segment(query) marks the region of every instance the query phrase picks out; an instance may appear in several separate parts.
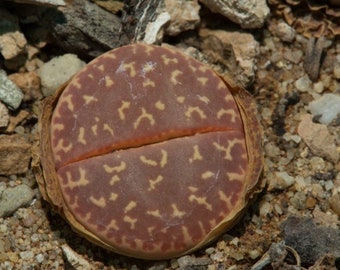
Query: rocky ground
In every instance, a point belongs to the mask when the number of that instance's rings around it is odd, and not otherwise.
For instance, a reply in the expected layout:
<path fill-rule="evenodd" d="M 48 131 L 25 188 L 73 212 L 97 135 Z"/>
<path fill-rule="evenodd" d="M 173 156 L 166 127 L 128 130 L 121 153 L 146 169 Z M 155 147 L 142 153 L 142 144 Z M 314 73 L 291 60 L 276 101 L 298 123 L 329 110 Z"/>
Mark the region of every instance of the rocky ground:
<path fill-rule="evenodd" d="M 26 4 L 3 0 L 0 4 L 0 242 L 0 269 L 204 269 L 215 270 L 230 269 L 340 269 L 340 83 L 339 1 L 326 1 L 324 5 L 312 5 L 307 1 L 258 1 L 257 6 L 247 10 L 240 7 L 207 6 L 220 1 L 124 1 L 100 1 L 96 3 L 78 0 L 67 2 L 62 1 L 22 0 Z M 239 84 L 247 88 L 257 101 L 259 114 L 264 131 L 265 169 L 262 178 L 266 186 L 237 225 L 214 242 L 193 254 L 166 261 L 145 261 L 129 258 L 108 252 L 90 243 L 73 232 L 68 225 L 42 198 L 32 171 L 32 150 L 36 142 L 37 126 L 42 98 L 54 92 L 57 87 L 94 57 L 112 48 L 137 41 L 159 44 L 168 43 L 211 65 L 223 74 L 227 73 Z"/>

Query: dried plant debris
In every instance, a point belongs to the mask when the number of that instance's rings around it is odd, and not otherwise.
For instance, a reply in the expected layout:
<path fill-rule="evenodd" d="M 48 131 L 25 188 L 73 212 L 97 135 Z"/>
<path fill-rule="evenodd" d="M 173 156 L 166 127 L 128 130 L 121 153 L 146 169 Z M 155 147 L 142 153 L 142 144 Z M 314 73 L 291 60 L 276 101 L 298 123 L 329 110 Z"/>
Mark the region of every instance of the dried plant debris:
<path fill-rule="evenodd" d="M 326 36 L 331 37 L 340 35 L 340 25 L 339 21 L 340 17 L 340 7 L 338 1 L 325 1 L 303 0 L 269 0 L 269 3 L 275 6 L 274 10 L 276 14 L 283 17 L 289 25 L 291 25 L 300 33 L 307 37 L 317 37 Z"/>

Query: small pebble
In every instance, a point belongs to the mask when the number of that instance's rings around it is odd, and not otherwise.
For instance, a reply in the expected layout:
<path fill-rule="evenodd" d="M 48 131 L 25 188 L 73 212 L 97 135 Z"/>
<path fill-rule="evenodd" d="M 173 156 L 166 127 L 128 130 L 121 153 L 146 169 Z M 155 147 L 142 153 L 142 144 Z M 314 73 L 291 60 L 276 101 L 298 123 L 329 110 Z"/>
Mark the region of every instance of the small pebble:
<path fill-rule="evenodd" d="M 282 21 L 278 23 L 276 31 L 277 36 L 283 41 L 287 42 L 291 42 L 295 39 L 296 33 L 294 29 L 286 23 Z"/>
<path fill-rule="evenodd" d="M 340 79 L 340 65 L 338 64 L 334 66 L 333 73 L 336 79 Z"/>
<path fill-rule="evenodd" d="M 0 100 L 4 103 L 8 105 L 10 110 L 16 110 L 20 105 L 23 99 L 24 95 L 20 89 L 10 80 L 8 78 L 5 72 L 6 71 L 4 71 L 0 69 Z"/>
<path fill-rule="evenodd" d="M 273 212 L 273 205 L 270 203 L 266 201 L 261 201 L 259 207 L 260 216 L 262 217 L 266 217 Z"/>
<path fill-rule="evenodd" d="M 55 90 L 69 79 L 76 73 L 85 66 L 85 62 L 81 61 L 76 55 L 72 54 L 65 54 L 65 55 L 53 58 L 48 62 L 43 65 L 39 70 L 38 73 L 40 77 L 42 86 L 42 90 L 44 97 L 49 96 L 53 94 Z"/>
<path fill-rule="evenodd" d="M 34 257 L 34 253 L 31 251 L 24 251 L 19 253 L 21 259 L 26 260 L 32 259 Z"/>
<path fill-rule="evenodd" d="M 44 255 L 40 253 L 39 254 L 35 256 L 35 260 L 36 259 L 38 263 L 42 263 L 44 260 Z"/>
<path fill-rule="evenodd" d="M 26 185 L 22 184 L 13 188 L 9 188 L 4 191 L 0 199 L 0 217 L 2 217 L 10 215 L 14 212 L 19 208 L 28 205 L 32 200 L 34 196 L 34 191 Z"/>
<path fill-rule="evenodd" d="M 314 117 L 316 116 L 320 116 L 322 117 L 318 118 L 319 122 L 323 124 L 327 125 L 333 121 L 337 116 L 340 112 L 340 97 L 339 95 L 331 94 L 324 94 L 319 98 L 315 100 L 308 105 L 308 108 L 311 112 Z"/>
<path fill-rule="evenodd" d="M 292 198 L 290 200 L 291 203 L 296 209 L 301 210 L 305 209 L 306 207 L 306 200 L 307 198 L 304 192 L 296 192 Z"/>
<path fill-rule="evenodd" d="M 309 78 L 308 75 L 304 75 L 304 76 L 295 81 L 294 86 L 301 92 L 307 92 L 311 90 L 312 88 L 312 82 Z"/>
<path fill-rule="evenodd" d="M 333 195 L 332 195 L 330 199 L 329 200 L 330 206 L 333 211 L 340 217 L 340 194 L 338 193 Z"/>

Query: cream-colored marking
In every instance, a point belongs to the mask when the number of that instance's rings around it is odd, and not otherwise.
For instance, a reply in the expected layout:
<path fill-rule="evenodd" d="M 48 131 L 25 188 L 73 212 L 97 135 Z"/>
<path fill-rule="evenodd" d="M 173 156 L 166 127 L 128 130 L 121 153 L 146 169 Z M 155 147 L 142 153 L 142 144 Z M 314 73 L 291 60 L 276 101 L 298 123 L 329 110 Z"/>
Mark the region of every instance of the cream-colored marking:
<path fill-rule="evenodd" d="M 114 83 L 114 82 L 111 78 L 110 76 L 106 75 L 105 78 L 105 86 L 107 87 L 111 87 Z"/>
<path fill-rule="evenodd" d="M 241 172 L 243 173 L 234 173 L 230 172 L 226 173 L 229 180 L 230 181 L 243 181 L 244 177 L 244 171 Z"/>
<path fill-rule="evenodd" d="M 161 218 L 162 217 L 160 213 L 159 209 L 155 210 L 150 211 L 150 210 L 146 212 L 147 214 L 155 217 Z"/>
<path fill-rule="evenodd" d="M 199 107 L 195 106 L 196 107 L 189 106 L 189 107 L 185 113 L 185 116 L 189 118 L 191 118 L 192 113 L 196 112 L 199 116 L 201 119 L 205 119 L 207 118 L 203 110 L 202 111 Z"/>
<path fill-rule="evenodd" d="M 148 159 L 143 155 L 139 157 L 141 158 L 140 159 L 144 164 L 152 166 L 156 166 L 159 164 L 155 161 L 150 159 Z"/>
<path fill-rule="evenodd" d="M 225 154 L 224 159 L 228 160 L 232 160 L 231 151 L 233 147 L 237 144 L 243 144 L 243 141 L 239 139 L 228 140 L 228 146 L 226 147 L 215 142 L 213 144 L 217 150 L 224 152 L 225 152 Z"/>
<path fill-rule="evenodd" d="M 170 63 L 172 63 L 177 64 L 178 63 L 178 59 L 176 58 L 170 58 L 166 55 L 164 53 L 161 57 L 163 61 L 164 64 L 167 65 Z"/>
<path fill-rule="evenodd" d="M 228 210 L 232 209 L 231 198 L 226 195 L 222 190 L 220 190 L 218 191 L 219 199 L 226 203 L 227 208 Z"/>
<path fill-rule="evenodd" d="M 199 95 L 198 97 L 200 101 L 205 102 L 203 103 L 207 104 L 211 101 L 210 100 L 207 96 L 201 96 Z"/>
<path fill-rule="evenodd" d="M 193 148 L 194 152 L 191 158 L 189 158 L 189 162 L 191 163 L 196 160 L 203 160 L 203 158 L 199 151 L 199 147 L 198 145 L 194 145 Z"/>
<path fill-rule="evenodd" d="M 167 163 L 167 156 L 168 158 L 167 153 L 168 155 L 167 151 L 166 151 L 162 149 L 161 152 L 162 155 L 160 163 L 161 168 L 163 168 Z"/>
<path fill-rule="evenodd" d="M 149 55 L 152 53 L 153 50 L 154 52 L 154 48 L 151 46 L 149 46 L 145 45 L 144 48 L 146 54 Z"/>
<path fill-rule="evenodd" d="M 122 105 L 118 108 L 119 117 L 121 120 L 125 120 L 125 116 L 124 111 L 125 109 L 129 109 L 131 103 L 127 101 L 122 101 Z"/>
<path fill-rule="evenodd" d="M 134 125 L 134 129 L 137 129 L 140 123 L 143 119 L 145 119 L 149 120 L 150 124 L 153 126 L 155 123 L 155 119 L 154 121 L 153 115 L 146 112 L 145 108 L 142 108 L 142 112 L 141 114 L 133 124 Z"/>
<path fill-rule="evenodd" d="M 192 193 L 189 197 L 189 201 L 192 202 L 196 201 L 199 205 L 203 205 L 205 206 L 207 210 L 212 211 L 212 205 L 207 202 L 206 199 L 208 198 L 204 197 L 200 197 L 193 194 Z"/>
<path fill-rule="evenodd" d="M 110 196 L 109 200 L 112 201 L 116 201 L 119 195 L 116 193 L 111 192 L 110 195 Z"/>
<path fill-rule="evenodd" d="M 232 95 L 230 94 L 226 94 L 228 95 L 225 95 L 224 99 L 226 102 L 230 102 L 230 101 L 234 102 L 234 99 Z"/>
<path fill-rule="evenodd" d="M 198 188 L 193 186 L 190 186 L 188 187 L 189 191 L 193 193 L 198 191 Z"/>
<path fill-rule="evenodd" d="M 103 167 L 105 171 L 105 172 L 110 173 L 114 172 L 118 173 L 124 171 L 126 168 L 126 163 L 123 161 L 121 161 L 120 165 L 111 167 L 112 166 L 110 166 L 106 164 L 103 165 Z"/>
<path fill-rule="evenodd" d="M 207 77 L 198 77 L 197 79 L 204 87 L 207 83 L 208 79 Z"/>
<path fill-rule="evenodd" d="M 64 130 L 65 126 L 64 124 L 56 123 L 54 123 L 53 126 L 53 132 L 56 131 L 60 131 Z"/>
<path fill-rule="evenodd" d="M 230 115 L 231 117 L 231 121 L 234 122 L 236 121 L 237 115 L 235 111 L 231 109 L 226 110 L 224 109 L 220 109 L 217 113 L 217 118 L 219 119 L 224 115 Z"/>
<path fill-rule="evenodd" d="M 69 142 L 65 147 L 64 144 L 64 139 L 59 139 L 57 145 L 53 148 L 55 148 L 55 152 L 62 151 L 66 153 L 70 151 L 73 147 L 73 144 Z"/>
<path fill-rule="evenodd" d="M 114 136 L 114 132 L 112 128 L 106 123 L 103 125 L 103 130 L 106 131 L 107 131 L 112 135 L 110 136 Z"/>
<path fill-rule="evenodd" d="M 73 80 L 72 78 L 71 85 L 78 89 L 79 89 L 83 86 L 82 85 L 79 81 L 80 78 L 79 77 L 75 77 Z"/>
<path fill-rule="evenodd" d="M 163 177 L 162 175 L 158 175 L 156 179 L 152 180 L 154 179 L 150 179 L 148 180 L 149 182 L 149 186 L 148 191 L 150 191 L 156 189 L 156 185 L 163 181 Z"/>
<path fill-rule="evenodd" d="M 104 55 L 104 59 L 107 58 L 112 59 L 116 59 L 116 55 L 113 53 L 108 53 Z"/>
<path fill-rule="evenodd" d="M 88 95 L 83 95 L 83 98 L 85 102 L 85 105 L 87 105 L 91 102 L 97 102 L 98 100 L 98 99 L 92 96 Z"/>
<path fill-rule="evenodd" d="M 191 234 L 190 234 L 188 229 L 186 225 L 185 227 L 183 224 L 182 229 L 182 233 L 184 238 L 183 242 L 186 243 L 190 243 L 192 240 Z"/>
<path fill-rule="evenodd" d="M 205 180 L 207 179 L 215 176 L 215 173 L 214 173 L 210 171 L 205 171 L 207 172 L 202 173 L 201 177 Z"/>
<path fill-rule="evenodd" d="M 112 219 L 108 225 L 107 228 L 108 226 L 108 230 L 112 229 L 118 231 L 119 229 L 118 224 L 117 226 L 117 221 L 114 219 Z"/>
<path fill-rule="evenodd" d="M 178 103 L 182 103 L 180 104 L 184 103 L 185 99 L 185 97 L 183 96 L 178 96 L 176 99 Z"/>
<path fill-rule="evenodd" d="M 130 211 L 137 206 L 137 205 L 136 201 L 131 201 L 125 206 L 124 211 L 125 214 Z"/>
<path fill-rule="evenodd" d="M 97 69 L 101 70 L 99 71 L 104 71 L 105 69 L 104 65 L 102 64 L 98 66 L 97 65 Z"/>
<path fill-rule="evenodd" d="M 203 221 L 198 221 L 198 222 L 201 232 L 202 235 L 206 235 L 206 229 L 205 231 L 204 226 L 202 222 Z"/>
<path fill-rule="evenodd" d="M 194 72 L 196 72 L 197 68 L 194 66 L 190 64 L 189 63 L 189 68 Z"/>
<path fill-rule="evenodd" d="M 96 116 L 95 119 L 96 122 L 99 122 L 100 118 L 99 120 L 99 117 Z"/>
<path fill-rule="evenodd" d="M 172 217 L 176 217 L 181 218 L 187 213 L 184 211 L 179 210 L 176 204 L 171 204 L 172 210 L 173 210 Z"/>
<path fill-rule="evenodd" d="M 155 107 L 159 110 L 163 111 L 165 108 L 165 104 L 163 103 L 159 100 L 159 102 L 158 100 L 155 104 Z"/>
<path fill-rule="evenodd" d="M 179 70 L 174 70 L 174 72 L 173 70 L 171 74 L 170 81 L 175 85 L 177 85 L 179 82 L 177 78 L 179 75 L 183 74 L 183 72 Z"/>
<path fill-rule="evenodd" d="M 72 113 L 74 110 L 74 105 L 72 101 L 72 95 L 70 94 L 68 95 L 67 95 L 64 97 L 63 97 L 62 101 L 65 101 L 67 105 L 67 107 Z"/>
<path fill-rule="evenodd" d="M 85 222 L 88 222 L 90 220 L 92 215 L 91 216 L 91 212 L 89 212 L 85 214 L 85 219 L 84 217 Z M 78 206 L 79 208 L 79 204 L 77 204 Z"/>
<path fill-rule="evenodd" d="M 199 70 L 203 72 L 204 72 L 210 69 L 208 66 L 204 65 L 200 65 Z"/>
<path fill-rule="evenodd" d="M 153 237 L 153 233 L 155 229 L 155 227 L 153 226 L 151 226 L 147 228 L 148 233 L 149 237 Z"/>
<path fill-rule="evenodd" d="M 97 131 L 98 127 L 96 123 L 95 125 L 91 126 L 91 130 L 94 135 L 97 136 Z"/>
<path fill-rule="evenodd" d="M 95 78 L 94 77 L 94 75 L 90 73 L 86 75 L 91 79 Z"/>
<path fill-rule="evenodd" d="M 153 81 L 149 78 L 147 78 L 147 79 L 143 81 L 143 87 L 149 87 L 147 86 L 154 87 L 155 87 L 155 82 Z"/>
<path fill-rule="evenodd" d="M 216 219 L 213 219 L 209 220 L 210 227 L 213 228 L 216 226 Z"/>
<path fill-rule="evenodd" d="M 135 77 L 136 75 L 135 62 L 131 62 L 129 63 L 123 64 L 123 69 L 126 70 L 128 69 L 130 74 L 128 74 L 132 77 Z"/>
<path fill-rule="evenodd" d="M 84 137 L 85 133 L 85 129 L 84 127 L 80 127 L 79 130 L 78 139 L 77 141 L 82 144 L 84 145 L 88 144 L 87 143 Z"/>
<path fill-rule="evenodd" d="M 112 186 L 116 183 L 120 181 L 121 180 L 119 176 L 117 174 L 113 176 L 112 175 L 110 182 L 108 183 Z"/>
<path fill-rule="evenodd" d="M 226 88 L 226 84 L 222 81 L 224 80 L 220 80 L 217 86 L 218 89 L 221 89 Z"/>
<path fill-rule="evenodd" d="M 78 170 L 80 177 L 79 175 L 79 179 L 72 179 L 72 176 L 70 172 L 66 172 L 67 184 L 67 188 L 68 186 L 71 190 L 72 189 L 76 187 L 87 186 L 90 182 L 90 181 L 86 179 L 86 170 L 82 168 L 79 168 Z"/>
<path fill-rule="evenodd" d="M 126 215 L 125 215 L 123 219 L 123 221 L 129 223 L 130 225 L 130 229 L 133 229 L 131 230 L 135 229 L 135 225 L 137 221 L 137 220 L 136 218 L 132 218 Z"/>
<path fill-rule="evenodd" d="M 90 196 L 89 198 L 92 203 L 98 207 L 103 208 L 107 207 L 106 206 L 106 201 L 104 197 L 100 197 L 99 199 L 94 198 L 96 197 Z"/>

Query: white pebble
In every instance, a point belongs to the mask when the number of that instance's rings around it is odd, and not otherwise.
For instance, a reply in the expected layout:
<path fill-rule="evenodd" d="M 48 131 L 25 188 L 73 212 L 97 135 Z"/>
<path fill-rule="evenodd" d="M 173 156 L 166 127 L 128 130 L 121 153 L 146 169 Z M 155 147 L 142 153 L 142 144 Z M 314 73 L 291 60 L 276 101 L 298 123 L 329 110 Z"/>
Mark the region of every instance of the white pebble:
<path fill-rule="evenodd" d="M 340 112 L 340 97 L 339 95 L 331 94 L 324 94 L 324 95 L 310 103 L 308 107 L 308 108 L 311 112 L 313 116 L 317 116 L 321 115 L 320 120 L 319 118 L 320 123 L 328 125 L 331 122 L 335 119 Z"/>
<path fill-rule="evenodd" d="M 295 81 L 294 86 L 301 92 L 306 92 L 311 90 L 312 86 L 312 82 L 309 78 L 308 75 L 304 75 L 304 76 Z"/>

